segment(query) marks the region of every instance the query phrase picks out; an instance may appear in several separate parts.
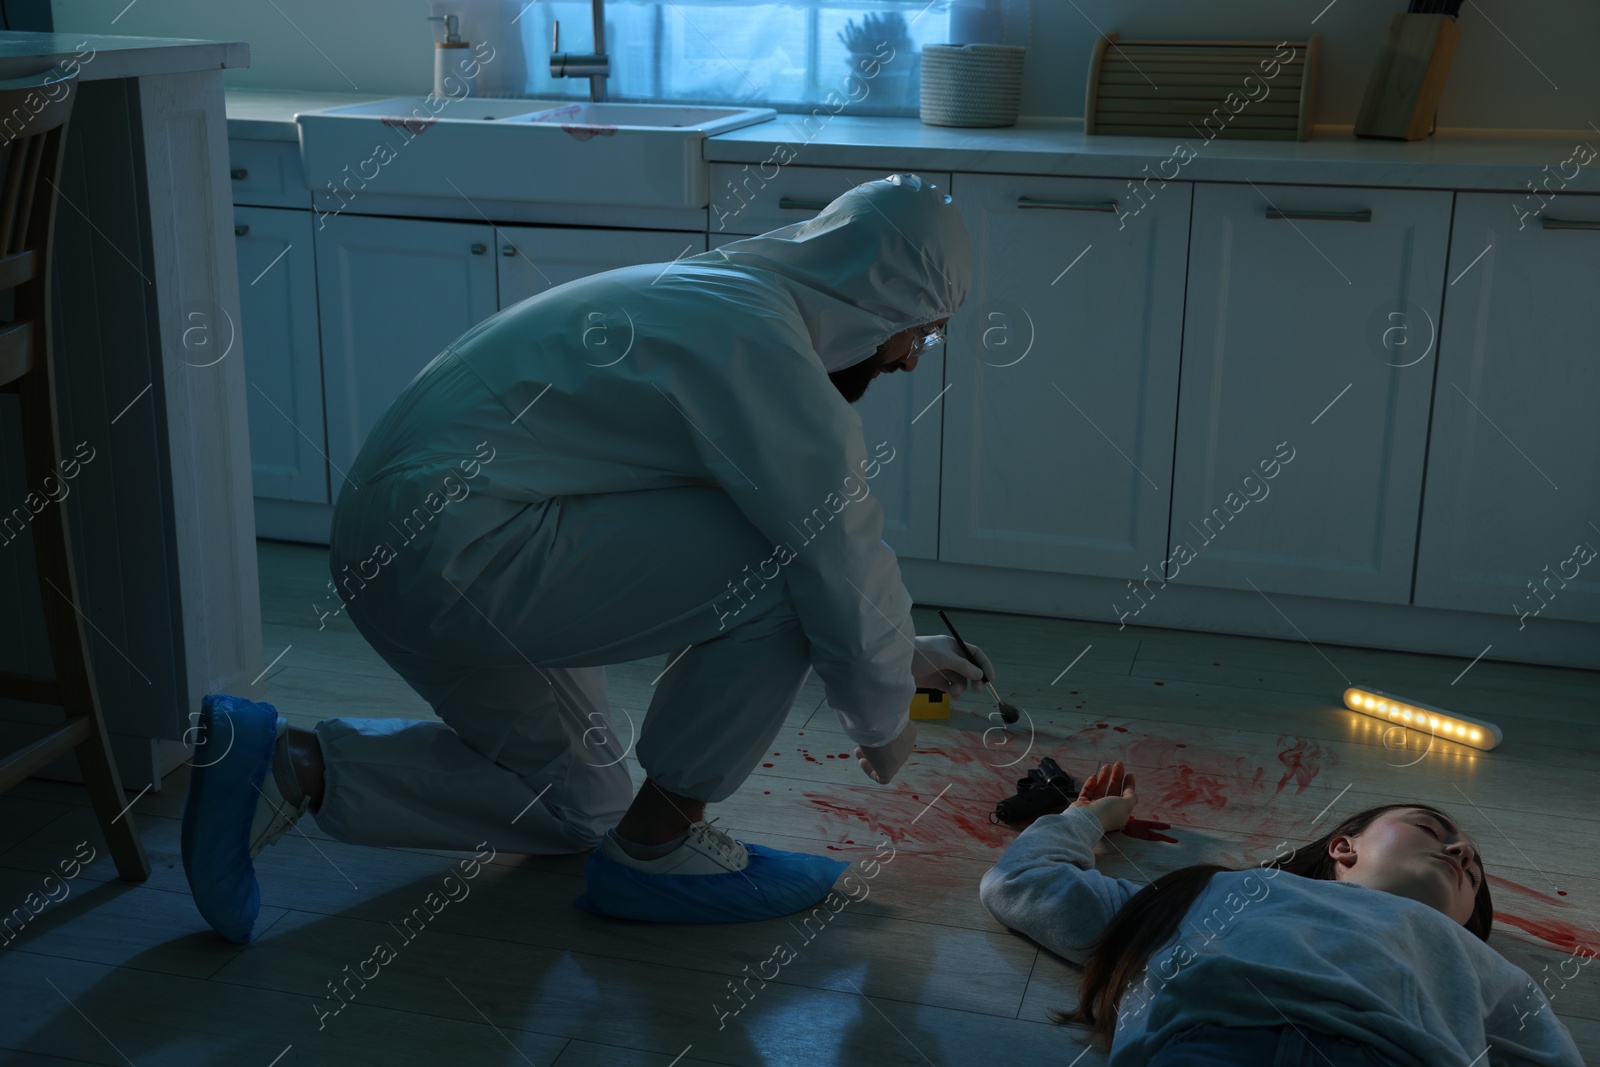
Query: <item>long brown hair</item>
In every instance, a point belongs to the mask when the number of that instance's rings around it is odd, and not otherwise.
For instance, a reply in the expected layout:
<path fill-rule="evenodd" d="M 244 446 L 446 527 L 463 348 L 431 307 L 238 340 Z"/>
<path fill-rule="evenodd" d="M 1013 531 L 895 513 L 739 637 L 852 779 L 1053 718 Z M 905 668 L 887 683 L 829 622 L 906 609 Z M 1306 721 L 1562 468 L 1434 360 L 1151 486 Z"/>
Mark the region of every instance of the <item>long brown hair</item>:
<path fill-rule="evenodd" d="M 1109 1048 L 1116 1025 L 1118 1005 L 1131 982 L 1146 969 L 1151 955 L 1177 933 L 1180 922 L 1216 873 L 1255 869 L 1205 864 L 1183 867 L 1156 878 L 1126 902 L 1105 929 L 1090 945 L 1076 1011 L 1051 1011 L 1053 1022 L 1089 1025 L 1091 1038 Z M 1404 808 L 1428 811 L 1454 824 L 1444 812 L 1425 804 L 1388 804 L 1371 807 L 1348 817 L 1323 836 L 1285 856 L 1260 864 L 1260 868 L 1274 868 L 1311 879 L 1336 880 L 1336 865 L 1327 848 L 1335 837 L 1360 835 L 1384 812 Z M 1486 876 L 1477 888 L 1472 914 L 1464 927 L 1487 942 L 1494 913 Z"/>

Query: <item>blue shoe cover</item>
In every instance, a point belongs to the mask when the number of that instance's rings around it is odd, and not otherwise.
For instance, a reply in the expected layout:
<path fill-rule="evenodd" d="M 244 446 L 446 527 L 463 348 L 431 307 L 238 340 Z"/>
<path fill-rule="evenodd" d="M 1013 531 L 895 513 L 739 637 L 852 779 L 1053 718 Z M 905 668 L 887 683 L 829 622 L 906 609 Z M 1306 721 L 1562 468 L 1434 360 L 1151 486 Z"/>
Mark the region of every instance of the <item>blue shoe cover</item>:
<path fill-rule="evenodd" d="M 573 902 L 579 909 L 610 917 L 656 922 L 695 924 L 751 922 L 794 914 L 822 901 L 849 863 L 820 856 L 776 850 L 745 842 L 750 863 L 742 871 L 703 875 L 653 874 L 615 862 L 596 847 L 585 867 L 587 891 Z"/>
<path fill-rule="evenodd" d="M 191 778 L 183 813 L 181 831 L 181 857 L 196 906 L 208 923 L 228 941 L 247 944 L 260 909 L 260 894 L 249 849 L 250 829 L 262 794 L 259 790 L 270 768 L 277 735 L 277 712 L 273 706 L 225 694 L 204 696 Z"/>

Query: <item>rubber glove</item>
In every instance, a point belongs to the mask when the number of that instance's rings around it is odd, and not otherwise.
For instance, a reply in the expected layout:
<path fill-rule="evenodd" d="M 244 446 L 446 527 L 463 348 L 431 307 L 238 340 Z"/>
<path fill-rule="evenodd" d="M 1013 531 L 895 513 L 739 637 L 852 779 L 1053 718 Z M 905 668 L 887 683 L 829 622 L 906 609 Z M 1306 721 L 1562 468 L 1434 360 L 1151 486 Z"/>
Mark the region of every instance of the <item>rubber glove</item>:
<path fill-rule="evenodd" d="M 963 654 L 960 643 L 947 634 L 914 637 L 915 650 L 912 662 L 913 674 L 917 688 L 933 688 L 945 691 L 953 698 L 961 696 L 968 688 L 980 685 L 980 679 L 986 677 L 991 682 L 996 679 L 993 664 L 980 648 L 971 644 L 967 646 L 979 662 L 975 664 Z"/>
<path fill-rule="evenodd" d="M 906 726 L 898 736 L 886 745 L 880 747 L 858 746 L 853 752 L 862 770 L 870 778 L 881 785 L 889 783 L 911 754 L 917 734 L 915 722 L 908 720 Z"/>

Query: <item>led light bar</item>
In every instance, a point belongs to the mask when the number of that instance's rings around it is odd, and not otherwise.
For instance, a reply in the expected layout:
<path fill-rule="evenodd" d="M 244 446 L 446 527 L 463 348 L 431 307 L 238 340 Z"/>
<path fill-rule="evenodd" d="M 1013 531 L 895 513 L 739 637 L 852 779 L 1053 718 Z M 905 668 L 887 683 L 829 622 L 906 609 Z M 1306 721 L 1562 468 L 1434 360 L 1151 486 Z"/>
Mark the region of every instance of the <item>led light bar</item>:
<path fill-rule="evenodd" d="M 1408 700 L 1375 690 L 1361 687 L 1351 687 L 1344 692 L 1344 704 L 1350 709 L 1389 723 L 1430 733 L 1434 736 L 1483 750 L 1493 750 L 1503 739 L 1502 731 L 1493 724 L 1415 701 Z"/>

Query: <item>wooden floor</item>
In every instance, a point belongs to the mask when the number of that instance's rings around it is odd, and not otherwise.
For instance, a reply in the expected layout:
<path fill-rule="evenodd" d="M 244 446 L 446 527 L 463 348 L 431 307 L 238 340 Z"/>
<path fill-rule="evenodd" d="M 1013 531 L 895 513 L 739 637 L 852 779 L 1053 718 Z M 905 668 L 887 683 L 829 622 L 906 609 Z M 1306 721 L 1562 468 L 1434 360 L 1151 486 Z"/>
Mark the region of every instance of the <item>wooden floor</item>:
<path fill-rule="evenodd" d="M 307 820 L 257 860 L 263 906 L 254 943 L 237 947 L 215 937 L 194 909 L 181 868 L 178 837 L 187 766 L 131 807 L 155 869 L 144 885 L 118 883 L 81 786 L 32 780 L 0 799 L 0 908 L 63 885 L 44 878 L 81 848 L 97 854 L 0 957 L 0 1063 L 511 1065 L 875 1064 L 1103 1064 L 1074 1030 L 1050 1025 L 1047 1012 L 1073 999 L 1074 971 L 992 920 L 975 897 L 978 879 L 1013 834 L 989 824 L 986 814 L 1045 753 L 1077 776 L 1118 757 L 1137 771 L 1144 815 L 1169 822 L 1168 841 L 1108 838 L 1101 869 L 1140 880 L 1201 859 L 1245 865 L 1325 831 L 1333 819 L 1389 799 L 1428 801 L 1454 814 L 1481 842 L 1497 903 L 1496 948 L 1542 981 L 1585 1055 L 1600 1061 L 1600 967 L 1557 978 L 1577 945 L 1600 945 L 1600 818 L 1594 796 L 1600 748 L 1600 674 L 1502 664 L 1456 659 L 962 611 L 953 614 L 965 637 L 993 656 L 1002 694 L 1029 711 L 1033 730 L 993 731 L 983 699 L 965 696 L 950 724 L 922 724 L 917 754 L 891 787 L 873 786 L 844 754 L 850 749 L 813 675 L 762 769 L 714 813 L 742 838 L 859 861 L 895 853 L 869 882 L 870 894 L 804 931 L 789 921 L 697 928 L 612 923 L 575 911 L 583 857 L 499 856 L 412 941 L 395 928 L 433 890 L 462 854 L 339 844 Z M 324 549 L 260 543 L 267 699 L 302 726 L 336 715 L 430 717 L 430 711 L 338 616 L 319 632 L 315 607 L 327 593 Z M 1497 722 L 1506 743 L 1487 755 L 1439 741 L 1430 752 L 1385 747 L 1378 725 L 1341 708 L 1346 679 Z M 665 656 L 608 669 L 614 711 L 640 719 Z M 381 941 L 395 954 L 336 1016 L 329 985 L 353 975 Z M 774 980 L 735 1000 L 728 983 L 756 973 L 782 942 L 795 953 Z M 918 632 L 943 632 L 932 609 L 917 608 Z"/>

